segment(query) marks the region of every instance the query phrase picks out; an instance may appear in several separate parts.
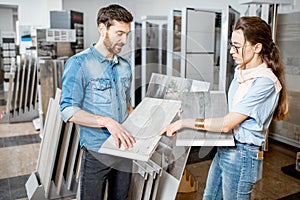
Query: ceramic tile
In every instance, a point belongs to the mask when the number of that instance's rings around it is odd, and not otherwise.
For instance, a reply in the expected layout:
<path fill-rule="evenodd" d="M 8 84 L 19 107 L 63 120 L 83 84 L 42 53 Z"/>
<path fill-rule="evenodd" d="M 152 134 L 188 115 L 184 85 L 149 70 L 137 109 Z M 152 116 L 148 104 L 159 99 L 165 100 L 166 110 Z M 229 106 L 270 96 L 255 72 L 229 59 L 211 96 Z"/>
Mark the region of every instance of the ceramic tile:
<path fill-rule="evenodd" d="M 2 105 L 1 103 L 0 106 L 0 112 L 2 112 L 6 110 L 6 104 Z M 0 98 L 0 99 L 3 103 L 4 100 Z"/>
<path fill-rule="evenodd" d="M 28 175 L 19 176 L 17 177 L 13 177 L 8 179 L 10 192 L 11 198 L 12 199 L 24 198 L 26 197 L 26 193 L 25 184 L 27 181 L 29 177 L 29 173 Z"/>
<path fill-rule="evenodd" d="M 10 195 L 9 184 L 8 179 L 0 179 L 0 200 L 5 200 L 10 199 Z"/>
<path fill-rule="evenodd" d="M 0 148 L 1 161 L 0 162 L 0 179 L 17 176 L 33 173 L 31 172 L 35 171 L 37 162 L 40 144 L 36 143 L 37 144 L 31 144 L 19 146 Z"/>
<path fill-rule="evenodd" d="M 35 129 L 32 122 L 26 122 L 22 123 L 0 123 L 0 137 L 10 137 L 14 136 L 27 135 L 36 134 L 39 132 L 35 130 Z"/>
<path fill-rule="evenodd" d="M 39 143 L 41 142 L 41 138 L 40 138 L 39 134 L 34 134 L 36 135 L 28 135 L 18 136 L 8 137 L 0 138 L 0 147 L 5 147 L 16 146 L 30 144 Z"/>

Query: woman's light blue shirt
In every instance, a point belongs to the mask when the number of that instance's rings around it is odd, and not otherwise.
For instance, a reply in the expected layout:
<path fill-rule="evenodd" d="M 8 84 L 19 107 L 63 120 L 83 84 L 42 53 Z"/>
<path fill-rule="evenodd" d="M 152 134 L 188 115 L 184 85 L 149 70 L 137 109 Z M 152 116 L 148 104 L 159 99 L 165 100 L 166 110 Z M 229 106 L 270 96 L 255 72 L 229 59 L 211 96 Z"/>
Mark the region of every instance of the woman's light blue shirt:
<path fill-rule="evenodd" d="M 274 112 L 277 106 L 280 92 L 276 94 L 274 84 L 272 80 L 264 77 L 254 78 L 252 85 L 249 90 L 238 103 L 234 107 L 232 104 L 233 98 L 238 88 L 239 83 L 237 81 L 236 74 L 232 81 L 229 89 L 228 96 L 229 112 L 234 112 L 250 116 L 238 126 L 238 131 L 233 134 L 236 140 L 242 143 L 254 144 L 261 147 L 265 139 L 266 132 L 272 120 Z"/>

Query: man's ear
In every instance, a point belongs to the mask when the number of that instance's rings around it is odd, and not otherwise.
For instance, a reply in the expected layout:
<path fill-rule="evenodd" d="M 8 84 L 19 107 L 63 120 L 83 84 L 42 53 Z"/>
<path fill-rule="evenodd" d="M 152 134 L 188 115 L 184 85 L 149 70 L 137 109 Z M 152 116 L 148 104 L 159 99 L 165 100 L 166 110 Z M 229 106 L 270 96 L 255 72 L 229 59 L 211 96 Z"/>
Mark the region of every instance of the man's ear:
<path fill-rule="evenodd" d="M 105 36 L 107 29 L 104 23 L 100 23 L 98 26 L 98 30 L 100 34 L 100 36 Z"/>
<path fill-rule="evenodd" d="M 261 52 L 262 48 L 262 44 L 261 43 L 257 43 L 256 45 L 255 43 L 255 51 L 254 49 L 255 53 L 257 53 L 257 54 Z"/>

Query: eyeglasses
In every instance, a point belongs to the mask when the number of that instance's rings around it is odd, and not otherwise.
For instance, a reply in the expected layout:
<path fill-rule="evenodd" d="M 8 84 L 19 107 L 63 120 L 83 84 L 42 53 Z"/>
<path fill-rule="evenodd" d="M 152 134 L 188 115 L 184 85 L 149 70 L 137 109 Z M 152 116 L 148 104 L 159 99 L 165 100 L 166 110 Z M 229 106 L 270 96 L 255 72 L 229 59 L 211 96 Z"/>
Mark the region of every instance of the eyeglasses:
<path fill-rule="evenodd" d="M 237 46 L 233 44 L 230 42 L 228 42 L 228 48 L 229 50 L 233 47 L 236 53 L 239 53 L 239 49 L 244 47 L 246 46 Z"/>

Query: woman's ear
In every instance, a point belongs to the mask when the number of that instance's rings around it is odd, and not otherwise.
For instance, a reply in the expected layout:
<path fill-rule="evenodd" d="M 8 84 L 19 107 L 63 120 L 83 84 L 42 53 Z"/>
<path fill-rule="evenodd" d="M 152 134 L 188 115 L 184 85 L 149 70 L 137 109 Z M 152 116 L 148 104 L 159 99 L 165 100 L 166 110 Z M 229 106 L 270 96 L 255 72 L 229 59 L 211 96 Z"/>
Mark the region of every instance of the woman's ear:
<path fill-rule="evenodd" d="M 255 47 L 254 52 L 258 54 L 261 52 L 262 48 L 262 44 L 261 43 L 257 43 L 256 45 L 255 43 L 254 49 Z"/>

